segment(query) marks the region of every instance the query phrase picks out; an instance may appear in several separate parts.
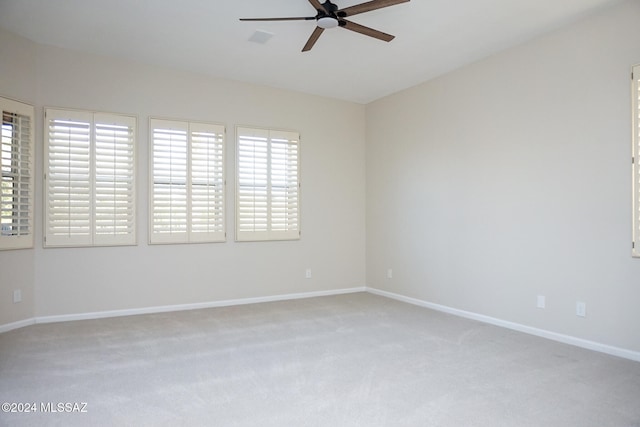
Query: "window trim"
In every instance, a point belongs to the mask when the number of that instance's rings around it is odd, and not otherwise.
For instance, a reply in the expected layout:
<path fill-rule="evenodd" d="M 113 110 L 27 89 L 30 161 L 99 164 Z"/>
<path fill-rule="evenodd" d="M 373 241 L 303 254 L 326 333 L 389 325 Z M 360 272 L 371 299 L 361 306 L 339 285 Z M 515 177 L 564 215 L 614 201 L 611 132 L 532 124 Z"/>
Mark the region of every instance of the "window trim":
<path fill-rule="evenodd" d="M 226 169 L 226 126 L 222 123 L 193 120 L 175 119 L 156 117 L 149 117 L 149 146 L 148 207 L 148 241 L 149 245 L 167 244 L 226 243 Z M 154 175 L 154 131 L 156 122 L 168 126 L 173 126 L 177 129 L 184 129 L 186 133 L 186 154 L 187 158 L 186 173 L 186 228 L 184 232 L 155 233 L 154 228 L 154 186 L 155 182 Z M 193 170 L 194 159 L 192 138 L 194 132 L 202 131 L 208 129 L 221 135 L 220 147 L 221 153 L 221 193 L 220 197 L 222 205 L 220 211 L 222 227 L 221 231 L 207 232 L 200 232 L 194 231 L 193 222 L 193 181 L 194 177 Z"/>
<path fill-rule="evenodd" d="M 35 223 L 34 219 L 35 205 L 35 178 L 35 124 L 35 110 L 34 106 L 20 101 L 4 97 L 0 97 L 0 114 L 4 116 L 4 111 L 29 117 L 29 137 L 28 142 L 23 139 L 19 140 L 20 145 L 26 142 L 28 153 L 28 165 L 27 169 L 28 177 L 28 190 L 27 203 L 28 209 L 27 222 L 29 231 L 27 234 L 9 235 L 2 235 L 0 232 L 0 250 L 30 249 L 34 247 Z M 22 176 L 22 168 L 18 174 Z M 4 117 L 2 119 L 4 126 Z"/>
<path fill-rule="evenodd" d="M 45 107 L 43 117 L 43 142 L 44 148 L 43 171 L 43 201 L 44 205 L 43 214 L 43 248 L 71 247 L 92 247 L 133 246 L 137 245 L 137 171 L 138 117 L 134 115 L 88 110 L 50 107 Z M 49 120 L 50 116 L 59 117 L 65 117 L 69 120 L 88 120 L 89 128 L 89 180 L 87 184 L 89 193 L 89 234 L 82 237 L 64 236 L 51 235 L 49 230 L 50 210 L 49 202 L 50 196 L 50 151 Z M 129 126 L 129 130 L 131 141 L 131 178 L 130 204 L 131 208 L 131 223 L 130 232 L 122 235 L 112 234 L 99 234 L 96 229 L 96 177 L 97 173 L 96 136 L 96 123 L 103 125 Z"/>
<path fill-rule="evenodd" d="M 631 67 L 631 88 L 632 124 L 632 256 L 640 258 L 640 64 Z"/>
<path fill-rule="evenodd" d="M 235 242 L 284 241 L 293 241 L 301 239 L 301 140 L 300 132 L 292 130 L 269 128 L 254 126 L 237 125 L 236 130 L 236 159 L 235 184 L 236 188 L 235 195 Z M 242 230 L 241 209 L 241 157 L 240 148 L 242 133 L 257 137 L 266 135 L 267 143 L 266 189 L 267 199 L 266 230 L 260 230 L 246 231 Z M 296 215 L 295 220 L 296 227 L 289 230 L 276 230 L 271 216 L 272 196 L 269 192 L 272 181 L 272 152 L 273 144 L 275 139 L 295 142 L 296 148 L 296 181 L 294 185 Z"/>

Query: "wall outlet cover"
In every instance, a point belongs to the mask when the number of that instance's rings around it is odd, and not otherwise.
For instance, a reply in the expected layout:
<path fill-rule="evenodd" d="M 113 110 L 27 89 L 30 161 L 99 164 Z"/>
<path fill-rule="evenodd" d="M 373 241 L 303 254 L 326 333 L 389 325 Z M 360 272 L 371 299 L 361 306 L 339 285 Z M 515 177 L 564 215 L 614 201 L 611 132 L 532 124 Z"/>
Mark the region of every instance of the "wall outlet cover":
<path fill-rule="evenodd" d="M 580 317 L 586 317 L 586 303 L 584 302 L 579 301 L 577 302 L 576 303 L 576 315 Z"/>

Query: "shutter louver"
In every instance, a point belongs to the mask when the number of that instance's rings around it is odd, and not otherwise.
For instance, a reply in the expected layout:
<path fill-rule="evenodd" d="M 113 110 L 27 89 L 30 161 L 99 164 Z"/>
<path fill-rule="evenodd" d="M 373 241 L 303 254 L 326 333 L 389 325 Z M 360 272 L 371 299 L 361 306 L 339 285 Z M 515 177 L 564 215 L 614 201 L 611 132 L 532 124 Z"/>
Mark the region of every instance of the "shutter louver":
<path fill-rule="evenodd" d="M 240 241 L 284 240 L 298 239 L 300 230 L 299 217 L 299 138 L 297 133 L 291 132 L 244 128 L 237 128 L 237 170 L 236 239 Z"/>
<path fill-rule="evenodd" d="M 34 194 L 33 177 L 33 107 L 11 100 L 0 98 L 0 113 L 2 117 L 2 125 L 0 139 L 0 249 L 16 249 L 33 247 L 33 198 Z"/>
<path fill-rule="evenodd" d="M 224 205 L 224 127 L 220 125 L 151 119 L 150 124 L 152 139 L 152 197 L 150 243 L 174 243 L 217 242 L 225 240 Z"/>
<path fill-rule="evenodd" d="M 47 110 L 46 179 L 46 246 L 135 245 L 135 118 L 124 116 L 75 111 Z"/>

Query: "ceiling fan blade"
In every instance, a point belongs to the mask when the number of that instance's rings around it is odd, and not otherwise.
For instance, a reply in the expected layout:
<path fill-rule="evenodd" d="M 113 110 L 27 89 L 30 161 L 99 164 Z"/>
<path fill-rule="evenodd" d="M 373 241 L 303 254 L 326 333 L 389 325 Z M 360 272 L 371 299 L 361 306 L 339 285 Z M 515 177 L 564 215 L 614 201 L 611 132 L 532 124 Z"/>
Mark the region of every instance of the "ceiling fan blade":
<path fill-rule="evenodd" d="M 309 2 L 316 10 L 320 11 L 324 11 L 328 12 L 320 2 L 319 0 L 309 0 Z"/>
<path fill-rule="evenodd" d="M 394 39 L 395 36 L 386 33 L 346 20 L 343 19 L 340 26 L 346 29 L 375 38 L 381 40 L 388 42 Z"/>
<path fill-rule="evenodd" d="M 366 12 L 399 4 L 411 1 L 409 0 L 374 0 L 338 10 L 336 14 L 341 17 L 347 17 Z"/>
<path fill-rule="evenodd" d="M 320 27 L 316 27 L 305 45 L 302 50 L 302 52 L 309 51 L 314 45 L 322 33 L 323 33 L 324 29 Z"/>
<path fill-rule="evenodd" d="M 238 20 L 243 21 L 283 21 L 302 20 L 314 20 L 317 18 L 313 17 L 283 17 L 281 18 L 241 18 Z"/>

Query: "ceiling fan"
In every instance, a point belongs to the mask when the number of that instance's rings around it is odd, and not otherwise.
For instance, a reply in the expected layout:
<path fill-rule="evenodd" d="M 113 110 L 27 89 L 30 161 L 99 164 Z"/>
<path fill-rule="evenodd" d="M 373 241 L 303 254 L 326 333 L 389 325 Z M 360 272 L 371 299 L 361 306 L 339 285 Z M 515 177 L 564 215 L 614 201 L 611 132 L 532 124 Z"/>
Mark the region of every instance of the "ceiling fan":
<path fill-rule="evenodd" d="M 316 9 L 317 13 L 315 16 L 305 17 L 260 18 L 240 18 L 240 21 L 279 21 L 302 20 L 315 20 L 317 25 L 307 42 L 301 51 L 305 52 L 311 49 L 325 29 L 340 27 L 378 39 L 388 42 L 392 40 L 395 36 L 361 25 L 345 19 L 354 15 L 410 1 L 411 0 L 374 0 L 341 9 L 335 4 L 328 0 L 321 4 L 319 0 L 308 0 L 311 5 Z"/>

